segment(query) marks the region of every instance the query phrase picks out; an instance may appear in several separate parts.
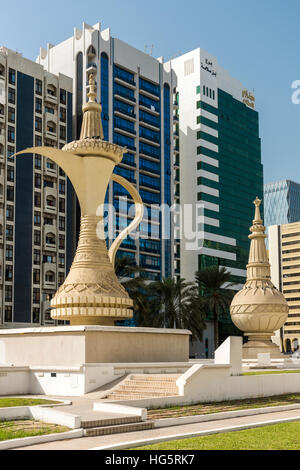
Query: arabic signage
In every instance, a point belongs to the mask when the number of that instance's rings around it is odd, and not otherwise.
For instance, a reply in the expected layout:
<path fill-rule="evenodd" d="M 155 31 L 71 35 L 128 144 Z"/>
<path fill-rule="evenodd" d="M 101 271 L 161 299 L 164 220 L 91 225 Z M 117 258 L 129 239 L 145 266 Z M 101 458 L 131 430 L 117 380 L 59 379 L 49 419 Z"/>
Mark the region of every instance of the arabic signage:
<path fill-rule="evenodd" d="M 212 67 L 213 63 L 207 59 L 205 59 L 205 62 L 201 62 L 201 68 L 211 74 L 211 75 L 216 77 L 217 76 L 217 72 L 212 69 Z"/>
<path fill-rule="evenodd" d="M 242 93 L 243 103 L 250 107 L 254 109 L 255 107 L 255 98 L 251 93 L 246 90 L 243 90 Z"/>

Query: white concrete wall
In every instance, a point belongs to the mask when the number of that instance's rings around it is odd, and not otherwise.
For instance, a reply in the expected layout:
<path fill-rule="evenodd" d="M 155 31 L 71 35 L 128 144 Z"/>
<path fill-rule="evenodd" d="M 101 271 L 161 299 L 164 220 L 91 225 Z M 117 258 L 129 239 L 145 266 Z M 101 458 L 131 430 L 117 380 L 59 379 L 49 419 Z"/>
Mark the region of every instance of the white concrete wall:
<path fill-rule="evenodd" d="M 17 395 L 26 394 L 30 393 L 31 388 L 31 384 L 30 371 L 28 367 L 18 368 L 10 368 L 0 367 L 0 396 L 9 395 Z"/>

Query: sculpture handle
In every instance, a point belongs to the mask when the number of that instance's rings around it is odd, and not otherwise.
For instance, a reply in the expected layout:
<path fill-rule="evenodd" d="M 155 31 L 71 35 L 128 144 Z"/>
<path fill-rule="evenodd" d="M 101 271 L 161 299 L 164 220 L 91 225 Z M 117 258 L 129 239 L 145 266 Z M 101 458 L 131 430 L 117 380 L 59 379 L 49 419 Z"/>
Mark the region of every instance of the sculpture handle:
<path fill-rule="evenodd" d="M 115 181 L 126 189 L 132 198 L 135 204 L 135 217 L 133 221 L 121 232 L 111 246 L 108 253 L 111 262 L 114 267 L 116 254 L 121 244 L 132 231 L 139 225 L 143 218 L 144 212 L 144 207 L 143 202 L 138 192 L 135 187 L 124 178 L 116 174 L 112 174 L 111 180 Z"/>

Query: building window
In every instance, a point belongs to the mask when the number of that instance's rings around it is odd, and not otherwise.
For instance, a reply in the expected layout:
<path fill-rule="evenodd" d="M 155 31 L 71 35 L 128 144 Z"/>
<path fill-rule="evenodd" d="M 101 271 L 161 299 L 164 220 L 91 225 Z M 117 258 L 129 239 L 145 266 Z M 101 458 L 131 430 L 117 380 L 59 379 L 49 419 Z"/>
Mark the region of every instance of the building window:
<path fill-rule="evenodd" d="M 64 268 L 65 266 L 65 255 L 63 254 L 59 254 L 59 266 L 60 268 Z"/>
<path fill-rule="evenodd" d="M 60 139 L 62 140 L 66 140 L 66 127 L 62 126 L 60 126 Z"/>
<path fill-rule="evenodd" d="M 13 278 L 13 267 L 11 265 L 7 265 L 5 269 L 5 280 L 9 282 L 11 282 Z"/>
<path fill-rule="evenodd" d="M 33 323 L 37 323 L 36 324 L 40 323 L 40 309 L 36 307 L 34 307 L 33 310 L 32 315 L 32 319 Z"/>
<path fill-rule="evenodd" d="M 66 109 L 61 107 L 60 108 L 60 121 L 65 123 L 66 121 Z"/>
<path fill-rule="evenodd" d="M 59 249 L 65 249 L 65 236 L 63 235 L 59 235 Z"/>
<path fill-rule="evenodd" d="M 79 52 L 76 59 L 76 104 L 77 126 L 77 137 L 79 138 L 80 133 L 81 129 L 82 120 L 82 116 L 83 94 L 83 56 L 82 52 Z"/>
<path fill-rule="evenodd" d="M 33 283 L 35 284 L 39 284 L 40 282 L 40 270 L 35 269 L 33 272 Z"/>
<path fill-rule="evenodd" d="M 48 271 L 45 275 L 45 281 L 51 283 L 55 283 L 55 276 L 53 272 L 52 271 Z"/>
<path fill-rule="evenodd" d="M 55 165 L 51 160 L 47 159 L 46 164 L 47 169 L 55 170 Z"/>
<path fill-rule="evenodd" d="M 12 104 L 15 104 L 16 100 L 16 96 L 15 89 L 9 87 L 8 90 L 8 102 Z"/>
<path fill-rule="evenodd" d="M 36 78 L 35 91 L 37 95 L 42 95 L 42 90 L 43 84 L 41 80 L 37 79 Z"/>
<path fill-rule="evenodd" d="M 35 188 L 41 188 L 41 175 L 37 174 L 35 176 Z"/>
<path fill-rule="evenodd" d="M 59 200 L 59 212 L 63 212 L 64 214 L 65 210 L 65 199 L 61 198 Z"/>
<path fill-rule="evenodd" d="M 5 302 L 12 302 L 12 286 L 10 285 L 6 285 L 5 288 Z"/>
<path fill-rule="evenodd" d="M 54 188 L 54 184 L 53 180 L 50 179 L 45 177 L 44 180 L 44 187 L 47 187 Z"/>
<path fill-rule="evenodd" d="M 6 240 L 9 241 L 13 241 L 14 230 L 13 229 L 13 225 L 7 225 L 6 228 Z"/>
<path fill-rule="evenodd" d="M 65 181 L 59 180 L 59 193 L 61 194 L 65 194 Z"/>
<path fill-rule="evenodd" d="M 40 289 L 34 288 L 33 291 L 33 303 L 40 303 Z"/>
<path fill-rule="evenodd" d="M 14 200 L 14 187 L 12 186 L 7 186 L 7 201 L 9 201 L 13 202 Z"/>
<path fill-rule="evenodd" d="M 13 69 L 9 68 L 9 84 L 14 85 L 16 84 L 16 71 Z"/>
<path fill-rule="evenodd" d="M 101 102 L 102 106 L 103 126 L 104 140 L 109 140 L 109 83 L 109 60 L 107 54 L 103 53 L 101 55 Z"/>
<path fill-rule="evenodd" d="M 45 112 L 46 112 L 53 115 L 55 114 L 55 112 L 54 108 L 47 106 L 45 106 Z"/>
<path fill-rule="evenodd" d="M 65 229 L 65 217 L 59 217 L 59 230 L 64 231 Z"/>
<path fill-rule="evenodd" d="M 14 127 L 8 126 L 8 141 L 12 143 L 15 143 L 15 131 Z"/>
<path fill-rule="evenodd" d="M 43 263 L 55 263 L 55 259 L 54 256 L 50 255 L 44 255 L 43 258 Z"/>
<path fill-rule="evenodd" d="M 36 226 L 40 226 L 41 224 L 41 214 L 39 212 L 35 212 L 34 215 L 34 225 Z"/>
<path fill-rule="evenodd" d="M 40 98 L 36 98 L 35 103 L 35 109 L 36 113 L 42 114 L 42 100 Z"/>
<path fill-rule="evenodd" d="M 62 89 L 60 89 L 60 103 L 64 105 L 66 105 L 66 100 L 67 102 L 66 97 L 67 95 L 66 90 Z"/>
<path fill-rule="evenodd" d="M 41 156 L 37 155 L 35 157 L 35 169 L 41 170 Z M 39 175 L 35 175 L 36 177 Z M 39 187 L 41 187 L 40 185 Z"/>
<path fill-rule="evenodd" d="M 42 146 L 42 137 L 37 135 L 35 137 L 35 146 Z"/>
<path fill-rule="evenodd" d="M 6 261 L 12 261 L 13 259 L 13 246 L 11 245 L 6 245 Z"/>
<path fill-rule="evenodd" d="M 9 221 L 13 221 L 14 219 L 14 210 L 13 206 L 9 205 L 7 205 L 6 210 L 6 219 Z"/>
<path fill-rule="evenodd" d="M 5 306 L 4 322 L 7 323 L 11 323 L 13 319 L 12 312 L 12 306 Z"/>
<path fill-rule="evenodd" d="M 39 265 L 40 263 L 40 251 L 38 250 L 34 250 L 34 252 L 33 261 L 35 265 Z"/>
<path fill-rule="evenodd" d="M 42 119 L 38 117 L 35 120 L 35 131 L 38 132 L 42 132 Z"/>
<path fill-rule="evenodd" d="M 11 157 L 13 156 L 15 152 L 15 148 L 11 146 L 8 146 L 7 149 L 7 156 L 10 161 L 11 161 L 15 160 Z"/>
<path fill-rule="evenodd" d="M 7 179 L 9 182 L 13 182 L 14 180 L 14 167 L 10 166 L 7 166 Z"/>
<path fill-rule="evenodd" d="M 65 273 L 61 272 L 59 272 L 58 275 L 58 286 L 62 285 L 64 283 L 65 277 Z"/>
<path fill-rule="evenodd" d="M 44 217 L 44 225 L 54 225 L 54 219 L 50 217 Z"/>
<path fill-rule="evenodd" d="M 40 231 L 36 230 L 34 230 L 34 244 L 36 245 L 40 245 L 41 241 L 41 235 Z"/>
<path fill-rule="evenodd" d="M 34 195 L 34 205 L 37 207 L 41 207 L 41 194 L 37 192 L 35 192 Z"/>
<path fill-rule="evenodd" d="M 8 107 L 8 121 L 11 123 L 15 123 L 15 109 L 11 107 Z"/>

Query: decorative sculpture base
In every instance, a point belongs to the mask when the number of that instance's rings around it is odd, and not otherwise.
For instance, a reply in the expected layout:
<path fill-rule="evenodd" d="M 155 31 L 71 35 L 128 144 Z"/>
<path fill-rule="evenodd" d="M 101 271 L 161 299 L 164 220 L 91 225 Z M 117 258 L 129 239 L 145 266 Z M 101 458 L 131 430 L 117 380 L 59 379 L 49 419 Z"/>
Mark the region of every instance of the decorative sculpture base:
<path fill-rule="evenodd" d="M 271 335 L 263 333 L 245 333 L 244 335 L 248 337 L 248 341 L 243 347 L 243 359 L 257 359 L 257 355 L 261 353 L 269 353 L 271 359 L 277 359 L 284 358 L 284 355 L 280 351 L 279 347 L 271 341 Z"/>

